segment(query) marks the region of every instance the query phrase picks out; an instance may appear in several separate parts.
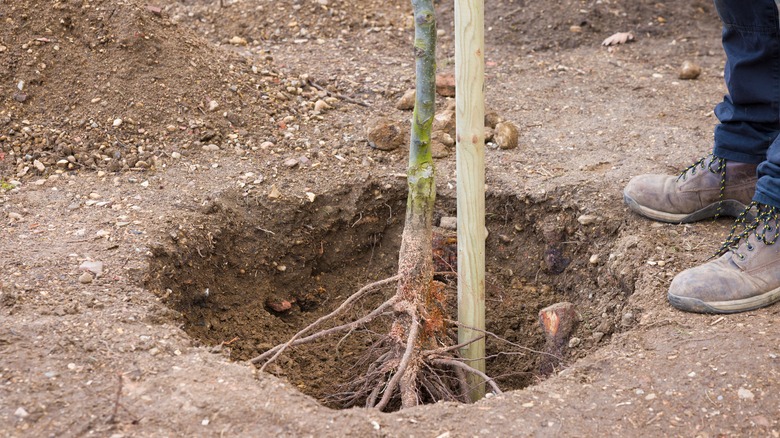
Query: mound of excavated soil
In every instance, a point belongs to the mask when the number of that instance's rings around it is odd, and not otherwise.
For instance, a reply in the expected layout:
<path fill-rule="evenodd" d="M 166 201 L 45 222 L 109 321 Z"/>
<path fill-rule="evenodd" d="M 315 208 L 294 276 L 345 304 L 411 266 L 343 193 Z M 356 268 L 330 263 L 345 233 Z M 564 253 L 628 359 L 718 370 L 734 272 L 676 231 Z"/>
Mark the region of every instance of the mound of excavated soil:
<path fill-rule="evenodd" d="M 14 2 L 1 17 L 4 24 L 0 30 L 0 144 L 5 155 L 5 167 L 13 167 L 14 177 L 22 177 L 26 171 L 44 173 L 48 167 L 125 169 L 154 167 L 161 156 L 175 152 L 184 154 L 210 144 L 249 150 L 265 141 L 278 142 L 270 127 L 310 110 L 295 99 L 301 80 L 282 78 L 270 65 L 272 58 L 261 53 L 239 56 L 212 46 L 186 27 L 175 24 L 158 8 L 134 1 L 122 2 L 99 0 L 92 2 L 62 1 L 45 8 L 35 1 Z"/>

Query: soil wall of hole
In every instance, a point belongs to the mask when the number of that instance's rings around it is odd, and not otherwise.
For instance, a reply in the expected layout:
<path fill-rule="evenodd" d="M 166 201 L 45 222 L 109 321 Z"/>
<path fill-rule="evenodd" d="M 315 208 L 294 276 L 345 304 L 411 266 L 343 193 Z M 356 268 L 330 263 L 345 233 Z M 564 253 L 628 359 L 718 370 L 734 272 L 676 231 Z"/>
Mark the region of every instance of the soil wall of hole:
<path fill-rule="evenodd" d="M 370 183 L 341 187 L 314 200 L 280 201 L 248 197 L 229 190 L 214 197 L 201 211 L 179 215 L 177 227 L 168 231 L 164 241 L 154 248 L 146 284 L 175 311 L 182 328 L 199 342 L 237 361 L 247 360 L 287 339 L 304 326 L 333 309 L 363 285 L 395 274 L 405 207 L 405 184 Z M 554 195 L 539 203 L 515 196 L 487 196 L 487 330 L 511 343 L 487 339 L 487 370 L 505 390 L 522 388 L 537 381 L 544 339 L 538 323 L 538 311 L 561 300 L 576 303 L 582 320 L 564 362 L 586 354 L 618 327 L 624 302 L 633 291 L 633 271 L 615 272 L 606 261 L 622 223 L 599 219 L 584 225 L 576 219 L 583 217 L 577 206 L 556 201 Z M 359 331 L 292 349 L 269 368 L 272 373 L 287 378 L 293 385 L 327 405 L 338 408 L 340 387 L 363 370 L 366 351 L 388 327 L 387 318 Z M 359 303 L 344 320 L 366 314 L 395 291 L 390 287 Z M 455 215 L 455 199 L 438 197 L 436 219 Z M 457 313 L 454 276 L 440 278 L 448 283 L 448 305 L 453 319 Z M 439 266 L 456 266 L 454 242 L 440 257 Z"/>

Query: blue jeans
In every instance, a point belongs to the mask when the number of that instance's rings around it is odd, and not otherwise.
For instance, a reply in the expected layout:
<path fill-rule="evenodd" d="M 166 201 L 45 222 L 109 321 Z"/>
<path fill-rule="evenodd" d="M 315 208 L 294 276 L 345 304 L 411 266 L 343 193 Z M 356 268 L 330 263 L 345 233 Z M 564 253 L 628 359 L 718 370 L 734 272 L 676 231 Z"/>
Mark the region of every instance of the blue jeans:
<path fill-rule="evenodd" d="M 715 113 L 721 123 L 715 129 L 713 153 L 717 156 L 736 161 L 759 164 L 758 171 L 759 178 L 754 200 L 780 208 L 780 105 L 780 0 L 713 0 L 723 24 L 722 44 L 727 57 L 725 68 L 725 80 L 729 93 L 715 109 Z"/>

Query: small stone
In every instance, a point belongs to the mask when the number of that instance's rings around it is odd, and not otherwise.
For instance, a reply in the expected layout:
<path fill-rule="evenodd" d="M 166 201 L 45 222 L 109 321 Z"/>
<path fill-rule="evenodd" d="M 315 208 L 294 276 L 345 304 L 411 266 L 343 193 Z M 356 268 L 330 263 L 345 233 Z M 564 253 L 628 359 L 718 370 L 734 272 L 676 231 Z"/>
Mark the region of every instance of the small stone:
<path fill-rule="evenodd" d="M 682 65 L 679 74 L 679 78 L 685 80 L 690 80 L 697 79 L 700 75 L 703 69 L 698 65 L 690 61 L 685 60 Z"/>
<path fill-rule="evenodd" d="M 283 313 L 288 311 L 292 308 L 292 304 L 289 300 L 285 300 L 273 297 L 268 297 L 265 302 L 266 307 L 275 312 L 279 313 Z"/>
<path fill-rule="evenodd" d="M 146 161 L 140 160 L 136 162 L 135 167 L 136 168 L 147 169 L 151 166 Z"/>
<path fill-rule="evenodd" d="M 625 327 L 632 325 L 634 322 L 634 317 L 633 313 L 629 312 L 627 312 L 622 316 L 621 320 L 621 324 Z"/>
<path fill-rule="evenodd" d="M 457 217 L 450 217 L 444 216 L 446 217 L 441 217 L 439 227 L 442 228 L 452 230 L 456 230 L 457 228 Z"/>
<path fill-rule="evenodd" d="M 266 141 L 260 144 L 260 149 L 262 150 L 266 150 L 270 148 L 272 148 L 276 145 L 274 143 L 269 141 Z"/>
<path fill-rule="evenodd" d="M 490 128 L 495 129 L 497 125 L 503 121 L 496 111 L 486 111 L 484 118 L 484 122 L 485 126 Z"/>
<path fill-rule="evenodd" d="M 437 140 L 432 140 L 431 145 L 431 152 L 432 158 L 444 158 L 449 156 L 450 154 L 449 148 L 441 142 Z"/>
<path fill-rule="evenodd" d="M 69 161 L 65 159 L 62 159 L 57 161 L 56 166 L 61 169 L 64 169 L 68 167 Z"/>
<path fill-rule="evenodd" d="M 25 418 L 29 416 L 29 413 L 22 407 L 18 407 L 14 413 L 14 415 L 20 418 Z"/>
<path fill-rule="evenodd" d="M 121 118 L 118 118 L 113 121 L 113 125 L 114 127 L 118 127 L 122 125 L 123 121 Z"/>
<path fill-rule="evenodd" d="M 88 284 L 92 283 L 93 279 L 93 275 L 88 272 L 85 272 L 80 275 L 78 279 L 81 284 Z"/>
<path fill-rule="evenodd" d="M 16 221 L 20 221 L 22 219 L 22 215 L 18 213 L 14 212 L 9 212 L 8 215 L 9 219 Z"/>
<path fill-rule="evenodd" d="M 594 343 L 598 343 L 602 340 L 605 335 L 605 333 L 601 332 L 593 332 L 592 334 L 592 338 L 594 341 Z"/>
<path fill-rule="evenodd" d="M 316 198 L 316 194 L 315 194 L 311 192 L 307 192 L 305 193 L 310 202 L 314 202 Z"/>
<path fill-rule="evenodd" d="M 496 126 L 493 141 L 502 149 L 513 149 L 517 148 L 519 141 L 519 132 L 517 127 L 512 123 L 507 121 L 499 123 Z"/>
<path fill-rule="evenodd" d="M 97 193 L 93 192 L 88 195 L 89 199 L 93 200 L 97 200 L 101 198 L 101 195 Z"/>
<path fill-rule="evenodd" d="M 415 105 L 416 95 L 416 89 L 411 89 L 406 91 L 403 95 L 396 103 L 395 107 L 400 110 L 413 110 Z"/>
<path fill-rule="evenodd" d="M 34 159 L 33 166 L 40 172 L 44 172 L 46 168 L 46 167 L 43 163 L 36 159 L 35 161 Z"/>
<path fill-rule="evenodd" d="M 585 214 L 580 216 L 577 220 L 581 225 L 585 226 L 594 224 L 600 220 L 601 219 L 597 216 L 588 214 Z"/>
<path fill-rule="evenodd" d="M 281 197 L 281 194 L 279 190 L 276 186 L 277 185 L 272 185 L 269 193 L 268 196 L 271 199 L 277 199 Z"/>
<path fill-rule="evenodd" d="M 201 149 L 205 151 L 211 151 L 211 152 L 220 150 L 219 146 L 215 144 L 209 144 L 208 145 L 204 145 Z"/>
<path fill-rule="evenodd" d="M 290 158 L 286 160 L 283 163 L 285 167 L 292 168 L 298 166 L 299 162 L 300 161 L 294 158 Z"/>
<path fill-rule="evenodd" d="M 593 254 L 589 259 L 589 263 L 593 265 L 597 265 L 599 263 L 600 259 L 600 255 L 598 254 Z"/>
<path fill-rule="evenodd" d="M 657 398 L 657 395 L 654 393 L 650 393 L 645 396 L 645 400 L 650 401 L 651 401 Z"/>
<path fill-rule="evenodd" d="M 317 100 L 315 103 L 314 107 L 314 111 L 318 113 L 323 113 L 328 110 L 333 108 L 328 103 L 322 100 Z"/>
<path fill-rule="evenodd" d="M 103 269 L 103 263 L 98 261 L 85 261 L 80 264 L 79 269 L 93 273 L 98 277 L 102 275 Z"/>
<path fill-rule="evenodd" d="M 754 394 L 749 390 L 745 388 L 741 387 L 740 387 L 738 391 L 738 395 L 739 399 L 744 400 L 753 400 L 754 398 Z"/>
<path fill-rule="evenodd" d="M 582 31 L 582 27 L 578 25 L 572 25 L 569 30 L 573 33 L 581 33 Z"/>
<path fill-rule="evenodd" d="M 177 127 L 176 126 L 171 124 L 172 125 L 167 125 L 166 128 L 167 131 L 172 133 L 176 131 L 177 129 Z"/>
<path fill-rule="evenodd" d="M 22 103 L 26 101 L 28 99 L 28 95 L 26 93 L 20 92 L 18 92 L 13 94 L 13 99 L 18 102 Z"/>
<path fill-rule="evenodd" d="M 178 152 L 172 152 L 171 155 L 172 158 L 177 159 L 181 158 L 181 154 Z"/>
<path fill-rule="evenodd" d="M 162 16 L 162 10 L 160 7 L 148 5 L 146 6 L 146 10 L 155 15 L 159 17 L 160 16 Z"/>
<path fill-rule="evenodd" d="M 219 108 L 219 104 L 217 101 L 213 100 L 211 100 L 208 105 L 208 111 L 212 112 Z"/>
<path fill-rule="evenodd" d="M 580 338 L 576 337 L 572 337 L 569 341 L 568 346 L 573 349 L 574 348 L 575 348 L 582 344 L 580 343 L 582 342 Z"/>
<path fill-rule="evenodd" d="M 369 127 L 367 134 L 367 138 L 370 146 L 376 149 L 386 151 L 391 151 L 396 149 L 406 143 L 408 134 L 401 124 L 389 119 L 382 119 Z"/>
<path fill-rule="evenodd" d="M 233 36 L 229 41 L 230 44 L 240 46 L 246 46 L 248 43 L 246 39 L 242 37 L 237 36 Z"/>
<path fill-rule="evenodd" d="M 437 94 L 444 97 L 455 97 L 456 89 L 455 75 L 451 73 L 441 74 L 436 75 L 436 81 L 435 85 Z"/>
<path fill-rule="evenodd" d="M 445 110 L 435 115 L 434 118 L 432 129 L 435 132 L 440 132 L 447 133 L 451 137 L 455 137 L 456 133 L 456 118 L 455 111 L 451 110 Z"/>

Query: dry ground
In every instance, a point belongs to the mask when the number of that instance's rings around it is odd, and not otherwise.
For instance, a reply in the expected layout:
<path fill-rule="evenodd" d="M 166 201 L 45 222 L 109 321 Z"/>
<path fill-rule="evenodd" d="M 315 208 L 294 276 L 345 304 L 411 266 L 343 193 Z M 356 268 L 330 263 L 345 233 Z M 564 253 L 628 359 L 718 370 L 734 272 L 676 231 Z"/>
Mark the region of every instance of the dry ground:
<path fill-rule="evenodd" d="M 622 188 L 633 174 L 676 171 L 708 152 L 715 119 L 711 110 L 724 94 L 718 20 L 709 2 L 564 1 L 552 4 L 505 0 L 487 1 L 487 106 L 520 127 L 520 146 L 514 150 L 487 149 L 489 312 L 496 333 L 534 349 L 540 341 L 535 314 L 545 305 L 564 300 L 575 302 L 584 318 L 564 369 L 545 381 L 538 377 L 534 353 L 512 360 L 500 356 L 488 364 L 510 389 L 528 386 L 469 406 L 444 403 L 388 414 L 362 409 L 334 410 L 299 391 L 327 400 L 328 381 L 349 373 L 363 338 L 353 336 L 343 352 L 327 343 L 289 355 L 272 374 L 259 374 L 243 360 L 294 332 L 296 327 L 329 309 L 359 285 L 393 273 L 403 198 L 404 151 L 375 151 L 367 146 L 365 128 L 376 118 L 408 119 L 393 103 L 412 83 L 409 7 L 406 1 L 225 0 L 145 3 L 133 0 L 0 1 L 0 307 L 0 435 L 7 436 L 667 436 L 780 436 L 780 331 L 777 307 L 726 317 L 682 314 L 665 303 L 666 288 L 674 274 L 708 258 L 728 232 L 729 220 L 682 226 L 654 224 L 630 214 L 622 204 Z M 454 152 L 437 160 L 441 216 L 454 214 Z M 441 71 L 451 70 L 454 56 L 451 4 L 439 3 Z M 628 30 L 637 35 L 634 43 L 607 50 L 598 44 L 612 32 Z M 544 268 L 544 254 L 554 245 L 569 262 L 561 274 Z M 678 80 L 678 69 L 685 59 L 703 66 L 698 80 Z M 277 314 L 267 306 L 269 298 L 293 301 L 289 314 Z M 84 261 L 103 263 L 101 275 L 85 275 Z M 316 100 L 327 100 L 332 110 L 314 112 Z"/>

